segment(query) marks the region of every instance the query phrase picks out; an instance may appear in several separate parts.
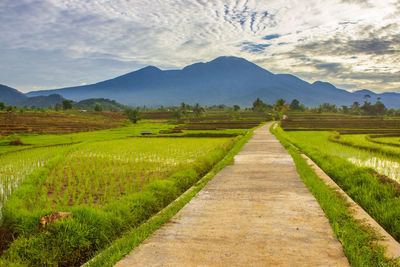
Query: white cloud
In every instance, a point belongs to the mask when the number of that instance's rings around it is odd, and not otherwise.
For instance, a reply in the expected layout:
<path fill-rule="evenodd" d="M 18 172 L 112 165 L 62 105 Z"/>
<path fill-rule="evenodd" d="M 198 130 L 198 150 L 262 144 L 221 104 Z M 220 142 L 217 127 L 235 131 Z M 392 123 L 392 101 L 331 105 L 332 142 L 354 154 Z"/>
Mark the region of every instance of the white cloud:
<path fill-rule="evenodd" d="M 222 55 L 232 55 L 245 57 L 273 71 L 295 73 L 305 78 L 311 77 L 315 79 L 328 80 L 340 84 L 367 85 L 365 80 L 351 78 L 353 66 L 356 73 L 373 70 L 372 66 L 379 66 L 376 72 L 386 71 L 385 66 L 389 66 L 392 73 L 400 71 L 399 58 L 394 55 L 368 55 L 367 49 L 362 56 L 349 60 L 348 56 L 321 55 L 309 52 L 306 56 L 322 62 L 343 64 L 349 70 L 347 83 L 331 74 L 327 77 L 325 73 L 309 64 L 305 66 L 304 59 L 287 56 L 300 45 L 325 41 L 337 37 L 344 39 L 365 39 L 368 34 L 367 26 L 374 25 L 369 31 L 383 28 L 387 25 L 400 25 L 400 19 L 394 15 L 396 11 L 396 1 L 376 1 L 340 0 L 319 1 L 315 0 L 244 0 L 230 1 L 182 0 L 178 1 L 156 0 L 84 0 L 2 0 L 0 4 L 0 47 L 17 56 L 13 57 L 0 55 L 1 69 L 12 68 L 16 73 L 0 74 L 0 82 L 29 89 L 42 84 L 47 87 L 56 87 L 102 80 L 109 77 L 104 75 L 109 68 L 111 74 L 131 71 L 135 68 L 150 64 L 165 68 L 179 68 L 198 61 L 206 61 Z M 17 71 L 29 72 L 29 68 L 22 68 L 24 61 L 35 58 L 36 55 L 50 54 L 59 60 L 40 58 L 40 68 L 29 74 L 30 81 L 23 81 L 24 74 Z M 389 84 L 382 87 L 382 83 L 371 80 L 372 89 L 391 89 L 395 88 Z M 378 38 L 384 38 L 399 30 L 394 27 L 380 32 Z M 33 75 L 41 71 L 50 77 L 43 82 L 43 75 Z M 278 38 L 266 40 L 266 35 L 278 35 Z M 314 72 L 305 76 L 306 71 Z"/>

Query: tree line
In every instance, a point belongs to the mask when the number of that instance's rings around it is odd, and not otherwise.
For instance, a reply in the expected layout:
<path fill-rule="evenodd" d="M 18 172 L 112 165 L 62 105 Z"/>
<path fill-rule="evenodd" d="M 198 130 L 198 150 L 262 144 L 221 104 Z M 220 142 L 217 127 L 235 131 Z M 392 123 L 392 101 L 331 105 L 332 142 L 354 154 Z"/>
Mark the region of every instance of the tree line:
<path fill-rule="evenodd" d="M 369 101 L 370 97 L 369 95 L 364 95 L 364 101 L 361 105 L 359 102 L 353 102 L 353 104 L 349 106 L 343 105 L 339 107 L 333 104 L 327 103 L 320 104 L 319 106 L 311 108 L 306 107 L 305 105 L 300 103 L 297 99 L 293 99 L 291 103 L 287 103 L 285 99 L 278 99 L 275 104 L 271 105 L 264 103 L 259 97 L 253 102 L 252 109 L 253 111 L 262 112 L 268 112 L 278 117 L 282 117 L 283 113 L 290 110 L 300 112 L 325 113 L 338 113 L 356 115 L 383 116 L 400 116 L 400 109 L 388 109 L 380 100 L 380 98 L 373 104 Z"/>

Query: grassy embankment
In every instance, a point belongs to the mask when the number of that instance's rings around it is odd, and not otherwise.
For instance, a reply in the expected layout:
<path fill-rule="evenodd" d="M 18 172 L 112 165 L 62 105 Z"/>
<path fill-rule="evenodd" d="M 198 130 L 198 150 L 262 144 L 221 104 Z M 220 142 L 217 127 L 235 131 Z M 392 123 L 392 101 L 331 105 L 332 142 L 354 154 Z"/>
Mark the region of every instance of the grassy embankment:
<path fill-rule="evenodd" d="M 301 142 L 296 139 L 297 143 L 279 128 L 270 131 L 272 131 L 287 150 L 294 160 L 298 171 L 305 184 L 316 198 L 328 219 L 331 225 L 335 235 L 341 241 L 345 253 L 349 261 L 352 266 L 397 266 L 400 264 L 384 258 L 384 249 L 376 244 L 377 236 L 369 229 L 364 226 L 361 222 L 357 221 L 353 218 L 346 202 L 341 196 L 321 180 L 307 163 L 305 159 L 301 157 L 300 152 L 292 143 L 297 145 Z M 337 159 L 328 158 L 315 151 L 308 150 L 307 154 L 315 159 L 319 159 L 318 164 L 323 163 L 321 167 L 329 167 L 328 170 L 335 170 L 334 166 L 338 163 L 337 168 L 342 168 L 344 163 Z M 362 174 L 355 182 L 357 184 L 364 178 Z M 354 168 L 347 174 L 354 175 Z M 351 191 L 359 190 L 359 188 L 353 187 Z M 349 189 L 345 185 L 344 189 Z M 346 167 L 350 167 L 347 163 Z M 342 173 L 337 174 L 342 176 Z"/>
<path fill-rule="evenodd" d="M 395 146 L 388 142 L 383 144 L 383 142 L 379 143 L 373 142 L 375 140 L 366 135 L 333 135 L 329 137 L 330 141 L 339 143 L 357 148 L 366 150 L 369 152 L 377 152 L 386 156 L 397 158 L 400 158 L 400 147 Z"/>
<path fill-rule="evenodd" d="M 386 136 L 381 136 L 377 135 L 373 136 L 366 136 L 366 139 L 369 141 L 374 143 L 387 145 L 391 146 L 400 147 L 400 135 L 390 137 Z"/>

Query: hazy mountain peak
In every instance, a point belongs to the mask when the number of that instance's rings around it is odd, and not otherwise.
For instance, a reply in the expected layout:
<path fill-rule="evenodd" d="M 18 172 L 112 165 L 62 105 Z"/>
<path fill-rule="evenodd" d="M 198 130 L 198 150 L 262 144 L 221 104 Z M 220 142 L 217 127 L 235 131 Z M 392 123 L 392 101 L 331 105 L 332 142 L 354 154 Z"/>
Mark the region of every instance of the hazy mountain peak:
<path fill-rule="evenodd" d="M 227 63 L 249 63 L 254 64 L 241 57 L 227 56 L 220 56 L 209 62 L 207 63 L 218 63 L 222 62 Z"/>
<path fill-rule="evenodd" d="M 377 94 L 369 90 L 365 89 L 361 89 L 361 90 L 354 91 L 353 93 L 359 95 L 367 95 L 367 94 L 371 96 L 371 95 L 375 95 Z"/>
<path fill-rule="evenodd" d="M 316 81 L 311 85 L 315 86 L 322 87 L 330 89 L 337 89 L 334 85 L 328 82 L 318 81 Z"/>
<path fill-rule="evenodd" d="M 23 94 L 17 90 L 13 88 L 9 87 L 5 85 L 0 84 L 0 102 L 10 103 L 14 103 L 16 101 L 22 101 L 26 99 L 27 97 Z"/>
<path fill-rule="evenodd" d="M 163 71 L 153 66 L 148 66 L 139 70 L 108 80 L 95 84 L 52 90 L 29 92 L 27 96 L 48 95 L 56 92 L 66 98 L 78 101 L 89 98 L 109 98 L 131 106 L 148 106 L 155 107 L 160 106 L 177 105 L 183 102 L 190 104 L 199 103 L 203 105 L 225 104 L 230 105 L 237 104 L 247 108 L 258 97 L 270 105 L 280 98 L 290 101 L 296 99 L 308 106 L 315 106 L 327 102 L 338 105 L 350 105 L 355 101 L 359 101 L 360 95 L 339 89 L 330 83 L 317 81 L 312 84 L 290 74 L 274 74 L 263 68 L 243 58 L 231 56 L 223 56 L 204 63 L 196 63 L 179 70 L 173 70 Z M 396 96 L 382 96 L 382 102 L 389 107 L 398 107 L 400 94 Z"/>
<path fill-rule="evenodd" d="M 151 65 L 147 66 L 137 71 L 146 72 L 158 72 L 162 71 L 162 70 L 154 66 Z"/>

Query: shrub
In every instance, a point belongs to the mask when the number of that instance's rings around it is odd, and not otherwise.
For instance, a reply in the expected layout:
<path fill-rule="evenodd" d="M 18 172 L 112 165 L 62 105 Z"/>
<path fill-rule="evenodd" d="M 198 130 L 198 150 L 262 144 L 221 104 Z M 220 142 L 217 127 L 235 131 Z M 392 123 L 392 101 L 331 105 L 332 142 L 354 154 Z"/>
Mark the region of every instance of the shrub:
<path fill-rule="evenodd" d="M 13 140 L 10 142 L 10 145 L 17 146 L 21 145 L 25 145 L 25 143 L 19 138 L 17 138 Z"/>
<path fill-rule="evenodd" d="M 169 178 L 174 181 L 175 185 L 181 193 L 185 191 L 197 181 L 199 177 L 194 169 L 186 169 L 188 170 L 181 171 L 174 174 Z"/>

